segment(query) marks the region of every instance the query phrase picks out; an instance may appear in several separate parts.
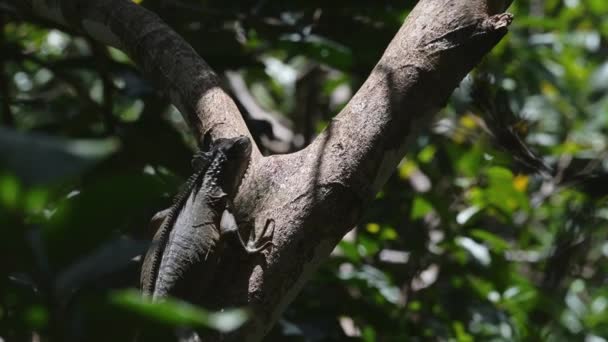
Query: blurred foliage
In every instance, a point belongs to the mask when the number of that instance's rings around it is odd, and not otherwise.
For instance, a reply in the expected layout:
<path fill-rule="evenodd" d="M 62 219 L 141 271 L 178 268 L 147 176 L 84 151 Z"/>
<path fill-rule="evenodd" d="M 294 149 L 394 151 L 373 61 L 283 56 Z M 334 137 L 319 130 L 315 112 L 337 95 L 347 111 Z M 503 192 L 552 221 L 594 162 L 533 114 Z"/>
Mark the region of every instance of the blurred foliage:
<path fill-rule="evenodd" d="M 464 80 L 432 127 L 420 133 L 404 160 L 368 210 L 365 219 L 342 242 L 277 323 L 267 340 L 333 341 L 342 340 L 382 341 L 403 340 L 582 341 L 599 342 L 608 339 L 608 286 L 606 282 L 608 220 L 606 163 L 608 122 L 608 3 L 604 0 L 517 0 L 510 9 L 516 16 L 510 32 L 475 72 Z M 135 294 L 139 269 L 136 257 L 146 248 L 148 218 L 170 203 L 170 197 L 188 175 L 192 138 L 178 112 L 140 76 L 131 62 L 119 51 L 97 45 L 92 40 L 35 18 L 0 11 L 0 115 L 0 337 L 7 341 L 30 340 L 40 335 L 55 340 L 129 340 L 136 332 L 134 326 L 143 325 L 160 336 L 174 326 L 207 327 L 227 331 L 242 325 L 247 313 L 238 311 L 216 314 L 176 301 L 148 303 Z M 301 148 L 336 115 L 364 80 L 415 2 L 391 1 L 257 1 L 145 0 L 136 2 L 156 12 L 189 42 L 220 75 L 232 70 L 247 83 L 243 91 L 227 81 L 225 86 L 240 100 L 245 90 L 260 107 L 293 132 L 288 151 Z M 266 152 L 277 151 L 267 125 L 251 113 L 244 102 L 239 101 L 249 126 Z M 488 84 L 480 106 L 474 98 L 475 78 L 485 78 Z"/>

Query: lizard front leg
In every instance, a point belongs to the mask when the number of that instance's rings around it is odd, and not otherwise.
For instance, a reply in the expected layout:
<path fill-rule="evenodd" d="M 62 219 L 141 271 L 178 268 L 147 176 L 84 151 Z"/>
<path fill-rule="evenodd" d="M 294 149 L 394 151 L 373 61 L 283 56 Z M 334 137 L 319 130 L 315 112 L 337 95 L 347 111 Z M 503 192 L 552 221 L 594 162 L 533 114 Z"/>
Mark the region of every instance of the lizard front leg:
<path fill-rule="evenodd" d="M 231 211 L 228 205 L 223 212 L 220 223 L 220 230 L 221 234 L 228 233 L 236 233 L 241 244 L 245 251 L 250 254 L 258 253 L 269 246 L 273 245 L 272 239 L 275 224 L 273 219 L 267 219 L 266 223 L 259 237 L 256 238 L 255 227 L 250 230 L 250 237 L 247 242 L 244 241 L 238 228 L 234 215 Z M 270 225 L 272 225 L 269 236 L 267 241 L 262 242 Z"/>

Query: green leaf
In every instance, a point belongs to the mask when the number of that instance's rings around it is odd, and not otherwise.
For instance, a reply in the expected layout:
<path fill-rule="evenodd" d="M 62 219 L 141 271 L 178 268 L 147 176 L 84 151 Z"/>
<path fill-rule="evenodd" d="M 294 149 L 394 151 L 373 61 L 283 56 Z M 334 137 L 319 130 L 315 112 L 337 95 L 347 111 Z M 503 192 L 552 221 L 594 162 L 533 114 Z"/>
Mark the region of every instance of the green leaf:
<path fill-rule="evenodd" d="M 418 196 L 416 196 L 413 202 L 410 218 L 414 220 L 422 218 L 427 214 L 433 210 L 433 208 L 432 204 L 422 197 Z"/>
<path fill-rule="evenodd" d="M 468 176 L 476 176 L 479 172 L 480 167 L 483 161 L 483 155 L 481 147 L 477 143 L 473 148 L 469 150 L 457 160 L 457 168 L 463 175 Z"/>
<path fill-rule="evenodd" d="M 79 175 L 99 161 L 117 150 L 119 145 L 116 139 L 80 140 L 71 140 L 40 134 L 29 133 L 27 134 L 0 127 L 0 166 L 13 173 L 27 184 L 46 184 L 61 181 Z M 42 167 L 45 172 L 40 172 Z"/>
<path fill-rule="evenodd" d="M 330 40 L 324 37 L 312 34 L 304 37 L 289 35 L 281 36 L 278 46 L 288 51 L 291 51 L 295 54 L 302 54 L 339 69 L 345 70 L 351 67 L 353 63 L 353 54 L 349 47 L 342 45 L 335 41 Z"/>
<path fill-rule="evenodd" d="M 46 308 L 38 305 L 32 306 L 28 308 L 25 314 L 25 319 L 29 326 L 35 329 L 39 329 L 45 327 L 48 322 L 48 312 Z"/>
<path fill-rule="evenodd" d="M 20 185 L 16 177 L 6 174 L 0 174 L 0 206 L 8 208 L 14 209 L 18 206 L 18 202 L 20 191 Z"/>
<path fill-rule="evenodd" d="M 435 155 L 436 151 L 436 147 L 433 145 L 427 145 L 419 152 L 418 156 L 418 160 L 422 163 L 428 163 L 432 161 Z"/>
<path fill-rule="evenodd" d="M 212 328 L 224 332 L 229 332 L 238 328 L 247 321 L 248 315 L 246 311 L 242 309 L 231 309 L 220 312 L 214 313 L 179 300 L 169 298 L 162 301 L 154 302 L 148 298 L 144 298 L 138 291 L 132 290 L 124 290 L 112 293 L 110 299 L 111 303 L 119 307 L 130 311 L 148 319 L 174 326 L 205 327 Z"/>
<path fill-rule="evenodd" d="M 473 342 L 474 340 L 472 336 L 466 332 L 466 331 L 463 324 L 459 321 L 455 321 L 452 325 L 456 338 L 458 342 Z"/>
<path fill-rule="evenodd" d="M 485 172 L 489 179 L 490 184 L 495 185 L 508 184 L 512 182 L 513 176 L 512 172 L 508 169 L 501 167 L 489 167 Z"/>
<path fill-rule="evenodd" d="M 361 260 L 361 256 L 359 254 L 356 244 L 353 243 L 348 241 L 343 240 L 339 242 L 338 247 L 339 249 L 349 261 L 354 262 L 358 262 Z"/>
<path fill-rule="evenodd" d="M 510 248 L 509 243 L 500 237 L 485 230 L 473 229 L 470 234 L 475 238 L 482 241 L 491 247 L 494 252 L 500 253 Z"/>

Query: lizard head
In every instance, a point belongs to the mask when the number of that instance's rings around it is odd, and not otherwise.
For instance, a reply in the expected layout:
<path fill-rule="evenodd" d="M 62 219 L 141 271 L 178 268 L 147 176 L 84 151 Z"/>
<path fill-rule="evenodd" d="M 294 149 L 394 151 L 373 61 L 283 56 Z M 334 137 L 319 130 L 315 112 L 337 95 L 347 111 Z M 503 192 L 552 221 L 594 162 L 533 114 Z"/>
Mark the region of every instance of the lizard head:
<path fill-rule="evenodd" d="M 249 165 L 252 147 L 250 139 L 246 135 L 233 138 L 223 138 L 217 139 L 214 143 L 214 150 L 223 161 L 220 166 L 219 174 L 220 174 L 219 180 L 223 189 L 232 195 L 234 195 Z"/>

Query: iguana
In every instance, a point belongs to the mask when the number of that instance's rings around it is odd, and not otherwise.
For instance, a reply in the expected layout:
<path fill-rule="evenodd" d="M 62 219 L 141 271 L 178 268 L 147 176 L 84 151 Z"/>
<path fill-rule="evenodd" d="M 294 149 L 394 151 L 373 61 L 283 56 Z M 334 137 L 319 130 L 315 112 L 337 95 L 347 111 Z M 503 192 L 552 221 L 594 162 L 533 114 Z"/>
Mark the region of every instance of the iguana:
<path fill-rule="evenodd" d="M 268 219 L 260 236 L 245 243 L 241 236 L 231 209 L 232 201 L 250 163 L 251 145 L 249 138 L 242 136 L 228 139 L 222 138 L 216 140 L 207 151 L 198 151 L 192 161 L 194 172 L 182 190 L 175 198 L 173 205 L 168 209 L 160 213 L 164 218 L 144 259 L 141 275 L 141 285 L 144 295 L 151 297 L 155 300 L 170 295 L 189 301 L 196 301 L 214 274 L 214 270 L 224 245 L 224 235 L 229 232 L 236 233 L 242 246 L 247 253 L 257 253 L 272 244 L 271 240 L 260 243 L 272 223 L 271 236 L 274 230 L 274 222 Z M 179 215 L 187 206 L 190 212 L 197 215 Z"/>

